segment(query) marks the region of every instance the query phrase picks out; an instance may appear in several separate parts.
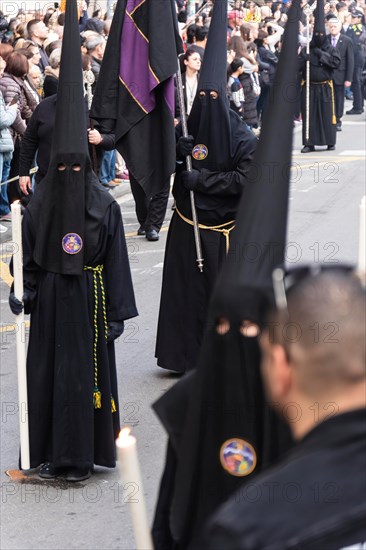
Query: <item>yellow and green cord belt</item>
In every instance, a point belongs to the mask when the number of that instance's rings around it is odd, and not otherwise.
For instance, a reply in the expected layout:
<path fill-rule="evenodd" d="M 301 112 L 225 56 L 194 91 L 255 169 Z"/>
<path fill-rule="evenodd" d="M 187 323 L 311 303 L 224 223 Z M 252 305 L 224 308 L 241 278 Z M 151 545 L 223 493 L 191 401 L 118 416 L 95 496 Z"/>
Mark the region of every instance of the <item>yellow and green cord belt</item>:
<path fill-rule="evenodd" d="M 104 284 L 102 274 L 104 265 L 99 265 L 94 267 L 84 266 L 84 271 L 92 271 L 93 275 L 93 286 L 94 304 L 93 323 L 94 327 L 93 348 L 94 381 L 93 400 L 95 409 L 101 409 L 102 406 L 101 401 L 101 393 L 98 386 L 98 362 L 97 349 L 99 337 L 98 317 L 99 299 L 99 288 L 100 290 L 102 311 L 104 326 L 104 336 L 107 343 L 108 335 L 108 328 L 106 310 L 106 302 Z M 116 405 L 113 397 L 111 394 L 111 411 L 116 413 Z"/>
<path fill-rule="evenodd" d="M 231 231 L 235 228 L 235 221 L 233 220 L 219 225 L 213 226 L 207 226 L 203 224 L 198 225 L 199 229 L 208 230 L 219 232 L 223 234 L 226 240 L 226 254 L 229 250 L 230 240 L 230 235 Z M 187 218 L 176 208 L 176 211 L 182 220 L 192 226 L 194 225 L 193 221 Z M 228 226 L 232 226 L 229 229 Z"/>

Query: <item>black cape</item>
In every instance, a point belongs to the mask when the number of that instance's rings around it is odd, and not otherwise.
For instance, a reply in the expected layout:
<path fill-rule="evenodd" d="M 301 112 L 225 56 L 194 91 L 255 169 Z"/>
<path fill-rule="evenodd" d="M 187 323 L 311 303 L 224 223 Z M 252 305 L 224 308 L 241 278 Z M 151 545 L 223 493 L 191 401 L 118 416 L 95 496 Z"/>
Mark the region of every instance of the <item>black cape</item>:
<path fill-rule="evenodd" d="M 116 368 L 113 342 L 107 345 L 104 335 L 104 324 L 101 306 L 98 311 L 97 320 L 99 335 L 97 351 L 98 371 L 98 384 L 102 397 L 102 409 L 94 409 L 93 402 L 94 372 L 93 358 L 94 312 L 94 291 L 93 272 L 84 270 L 81 275 L 64 275 L 43 270 L 34 262 L 34 249 L 40 211 L 38 207 L 42 193 L 36 193 L 24 215 L 23 224 L 24 287 L 31 297 L 30 311 L 31 319 L 27 365 L 29 411 L 30 459 L 32 469 L 49 460 L 56 466 L 91 467 L 95 464 L 110 467 L 115 467 L 115 440 L 120 428 Z M 103 279 L 106 297 L 106 316 L 108 321 L 120 321 L 137 315 L 121 215 L 119 207 L 102 188 L 92 185 L 91 190 L 93 199 L 85 217 L 86 236 L 84 258 L 86 266 L 95 267 L 103 264 Z M 111 396 L 115 402 L 117 411 L 112 413 Z M 98 217 L 104 212 L 103 218 Z"/>
<path fill-rule="evenodd" d="M 222 233 L 204 229 L 200 231 L 205 270 L 201 274 L 197 267 L 193 228 L 175 212 L 170 225 L 166 247 L 156 347 L 156 355 L 159 366 L 178 372 L 183 372 L 195 368 L 204 331 L 209 301 L 220 267 L 226 256 L 226 239 Z M 234 112 L 230 110 L 232 158 L 227 160 L 227 171 L 212 171 L 202 167 L 199 183 L 195 191 L 195 199 L 198 219 L 200 224 L 214 226 L 234 221 L 241 196 L 246 186 L 251 184 L 248 177 L 251 162 L 258 141 L 253 134 Z M 177 209 L 185 218 L 192 220 L 189 191 L 181 185 L 181 171 L 185 169 L 185 163 L 178 164 L 173 190 Z"/>

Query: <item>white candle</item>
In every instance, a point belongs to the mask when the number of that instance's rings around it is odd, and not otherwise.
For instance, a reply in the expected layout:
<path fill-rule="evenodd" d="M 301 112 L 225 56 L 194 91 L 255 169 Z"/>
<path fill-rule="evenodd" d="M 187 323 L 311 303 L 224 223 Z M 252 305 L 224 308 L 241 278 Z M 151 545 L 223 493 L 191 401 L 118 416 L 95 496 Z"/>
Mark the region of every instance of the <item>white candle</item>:
<path fill-rule="evenodd" d="M 24 310 L 16 317 L 17 328 L 16 337 L 17 359 L 18 387 L 19 414 L 20 430 L 20 443 L 21 467 L 24 471 L 30 469 L 29 435 L 28 420 L 27 376 L 26 369 L 26 347 L 25 340 L 22 336 L 24 323 Z M 14 249 L 13 260 L 14 288 L 15 297 L 22 301 L 23 293 L 23 259 L 22 244 L 21 221 L 21 205 L 17 202 L 11 204 L 12 222 L 12 236 Z"/>
<path fill-rule="evenodd" d="M 360 214 L 359 237 L 359 244 L 358 265 L 358 270 L 360 274 L 365 274 L 366 268 L 366 196 L 364 196 L 361 201 L 360 208 Z"/>
<path fill-rule="evenodd" d="M 133 483 L 136 487 L 138 492 L 135 494 L 133 499 L 129 500 L 129 505 L 136 544 L 136 550 L 153 550 L 153 545 L 150 532 L 150 528 L 148 523 L 143 488 L 138 459 L 136 443 L 136 438 L 130 435 L 130 428 L 122 429 L 116 442 L 119 463 L 122 481 L 124 484 L 129 483 Z"/>

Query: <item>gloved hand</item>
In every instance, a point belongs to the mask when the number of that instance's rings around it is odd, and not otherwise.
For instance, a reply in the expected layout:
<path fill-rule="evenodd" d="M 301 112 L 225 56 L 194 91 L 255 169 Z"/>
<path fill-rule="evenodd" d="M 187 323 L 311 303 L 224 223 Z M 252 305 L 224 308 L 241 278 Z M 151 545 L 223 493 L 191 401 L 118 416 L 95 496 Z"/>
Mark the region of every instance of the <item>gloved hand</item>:
<path fill-rule="evenodd" d="M 28 304 L 29 300 L 29 295 L 26 293 L 23 294 L 23 300 L 21 301 L 16 298 L 13 292 L 11 292 L 9 296 L 9 305 L 11 310 L 14 315 L 19 315 L 22 311 Z"/>
<path fill-rule="evenodd" d="M 183 136 L 178 139 L 177 146 L 176 145 L 177 155 L 180 157 L 185 157 L 191 154 L 194 146 L 194 137 L 190 135 L 186 137 Z"/>
<path fill-rule="evenodd" d="M 181 174 L 181 180 L 183 185 L 186 189 L 191 190 L 193 191 L 196 187 L 197 186 L 200 174 L 201 173 L 197 170 L 193 169 L 192 171 L 183 171 Z"/>
<path fill-rule="evenodd" d="M 313 49 L 313 53 L 319 58 L 321 57 L 323 52 L 322 51 L 321 49 L 316 47 L 316 48 Z"/>
<path fill-rule="evenodd" d="M 304 53 L 303 51 L 302 56 L 305 61 L 305 62 L 310 61 L 310 54 L 309 54 L 305 52 Z"/>
<path fill-rule="evenodd" d="M 124 321 L 112 321 L 108 322 L 108 332 L 107 343 L 109 343 L 115 340 L 120 336 L 121 336 L 124 330 Z"/>

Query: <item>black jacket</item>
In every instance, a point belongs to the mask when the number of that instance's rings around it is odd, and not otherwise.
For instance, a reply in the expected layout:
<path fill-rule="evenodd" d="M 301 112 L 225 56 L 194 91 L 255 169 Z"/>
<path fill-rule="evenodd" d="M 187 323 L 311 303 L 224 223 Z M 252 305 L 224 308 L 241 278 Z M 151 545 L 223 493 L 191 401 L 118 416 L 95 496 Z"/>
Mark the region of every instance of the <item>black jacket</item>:
<path fill-rule="evenodd" d="M 340 55 L 341 61 L 339 67 L 334 70 L 333 75 L 333 82 L 337 85 L 343 85 L 345 81 L 352 82 L 354 65 L 354 53 L 353 49 L 352 40 L 346 35 L 341 33 L 339 36 L 338 41 L 336 45 L 336 49 Z M 329 44 L 332 44 L 332 39 L 331 35 L 327 35 L 327 40 Z"/>
<path fill-rule="evenodd" d="M 49 66 L 49 60 L 47 55 L 43 47 L 44 46 L 41 46 L 37 43 L 33 41 L 32 41 L 38 48 L 40 56 L 40 60 L 38 65 L 42 72 L 43 74 L 45 71 L 46 66 Z"/>
<path fill-rule="evenodd" d="M 365 60 L 366 40 L 366 31 L 365 27 L 361 24 L 355 25 L 350 25 L 346 31 L 346 35 L 351 39 L 353 46 L 355 61 L 356 64 L 362 66 Z"/>
<path fill-rule="evenodd" d="M 250 126 L 254 126 L 258 125 L 258 118 L 256 106 L 257 102 L 257 97 L 254 92 L 253 87 L 253 81 L 250 74 L 244 72 L 239 79 L 243 87 L 245 99 L 244 106 L 243 120 Z"/>
<path fill-rule="evenodd" d="M 266 48 L 263 46 L 259 46 L 258 48 L 258 52 L 261 62 L 268 65 L 269 78 L 271 85 L 273 82 L 278 61 L 278 60 L 277 56 L 270 50 Z M 261 70 L 261 65 L 260 68 Z"/>
<path fill-rule="evenodd" d="M 29 172 L 33 165 L 33 161 L 37 152 L 37 157 L 38 171 L 35 179 L 38 184 L 47 173 L 51 153 L 52 139 L 55 121 L 57 93 L 43 100 L 36 108 L 30 120 L 22 140 L 21 145 L 19 167 L 19 176 L 28 176 Z M 103 136 L 103 144 L 96 146 L 97 160 L 96 164 L 99 166 L 103 150 L 113 150 L 115 147 L 115 135 L 104 129 L 102 130 L 101 126 L 97 126 L 97 128 Z"/>
<path fill-rule="evenodd" d="M 257 477 L 252 484 L 246 485 L 218 510 L 206 527 L 200 541 L 193 545 L 190 549 L 221 550 L 333 550 L 354 545 L 361 548 L 366 539 L 366 501 L 365 496 L 366 474 L 366 409 L 359 410 L 334 416 L 317 425 L 298 445 L 282 464 Z"/>

